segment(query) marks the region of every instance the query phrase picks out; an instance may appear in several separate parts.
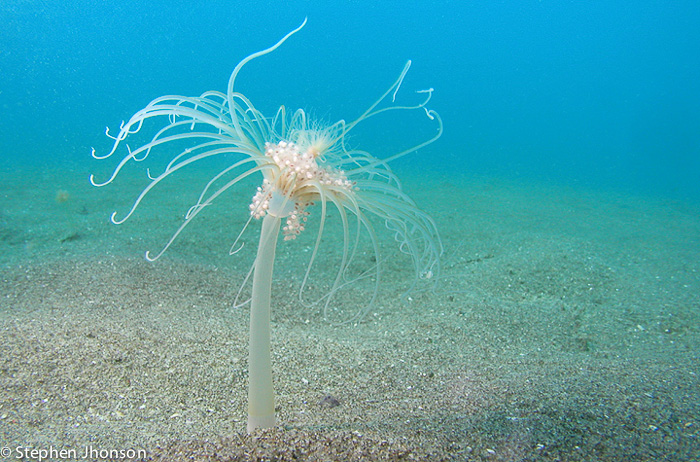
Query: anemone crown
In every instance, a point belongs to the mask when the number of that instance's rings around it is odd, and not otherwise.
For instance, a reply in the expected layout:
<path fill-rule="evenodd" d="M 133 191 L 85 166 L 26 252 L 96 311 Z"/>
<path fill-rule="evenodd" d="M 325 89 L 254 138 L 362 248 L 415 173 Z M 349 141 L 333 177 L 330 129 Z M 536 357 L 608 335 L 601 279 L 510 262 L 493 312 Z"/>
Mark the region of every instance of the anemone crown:
<path fill-rule="evenodd" d="M 438 273 L 442 246 L 434 221 L 403 191 L 400 181 L 389 166 L 389 162 L 424 147 L 438 139 L 442 132 L 442 122 L 437 113 L 427 108 L 433 92 L 432 88 L 416 91 L 418 101 L 404 106 L 396 103 L 397 95 L 412 62 L 407 62 L 398 78 L 381 96 L 352 122 L 343 120 L 327 125 L 311 120 L 301 108 L 289 114 L 283 105 L 273 117 L 263 115 L 245 95 L 238 91 L 234 81 L 247 62 L 272 52 L 305 25 L 301 25 L 271 47 L 246 57 L 235 68 L 229 79 L 227 92 L 209 91 L 197 97 L 179 96 L 164 96 L 154 100 L 121 125 L 116 136 L 106 132 L 114 141 L 112 148 L 106 155 L 98 155 L 93 148 L 93 158 L 104 159 L 114 155 L 130 136 L 151 125 L 152 119 L 165 119 L 166 123 L 152 134 L 150 140 L 135 148 L 126 145 L 126 153 L 107 180 L 99 183 L 92 175 L 90 179 L 95 186 L 104 186 L 112 182 L 128 162 L 147 162 L 154 157 L 167 158 L 165 167 L 146 169 L 149 182 L 125 214 L 113 213 L 111 219 L 117 225 L 130 218 L 153 188 L 182 169 L 201 164 L 204 159 L 225 158 L 229 165 L 217 172 L 203 186 L 197 200 L 184 214 L 184 221 L 158 254 L 145 253 L 148 260 L 158 259 L 197 215 L 247 178 L 261 172 L 262 181 L 253 194 L 249 207 L 249 218 L 231 247 L 231 254 L 240 250 L 239 242 L 252 221 L 269 215 L 284 220 L 282 230 L 285 240 L 295 239 L 313 222 L 317 231 L 299 293 L 300 301 L 307 302 L 303 294 L 308 287 L 311 270 L 316 266 L 328 215 L 336 215 L 342 228 L 340 253 L 336 274 L 326 293 L 310 303 L 322 302 L 326 313 L 331 299 L 341 289 L 358 280 L 371 280 L 374 285 L 373 295 L 362 315 L 373 303 L 379 287 L 383 262 L 375 226 L 382 223 L 393 235 L 400 251 L 411 258 L 416 278 L 408 291 L 421 279 L 429 278 Z M 389 111 L 418 112 L 437 125 L 437 133 L 421 143 L 380 159 L 362 150 L 348 148 L 346 142 L 349 133 L 359 124 L 377 115 Z M 358 257 L 367 253 L 362 247 L 368 244 L 374 258 L 369 265 L 363 264 Z M 320 208 L 317 219 L 311 220 L 310 208 Z M 363 271 L 349 268 L 364 265 Z"/>
<path fill-rule="evenodd" d="M 275 168 L 267 170 L 262 186 L 258 188 L 249 207 L 253 216 L 258 220 L 268 213 L 280 218 L 287 218 L 283 231 L 285 240 L 291 240 L 304 230 L 309 213 L 305 209 L 321 198 L 318 188 L 327 188 L 326 194 L 335 194 L 335 189 L 342 189 L 344 194 L 348 195 L 352 194 L 355 183 L 347 179 L 343 170 L 335 171 L 318 165 L 317 158 L 321 152 L 316 144 L 302 150 L 296 143 L 282 140 L 276 144 L 265 142 L 265 155 L 274 162 Z"/>

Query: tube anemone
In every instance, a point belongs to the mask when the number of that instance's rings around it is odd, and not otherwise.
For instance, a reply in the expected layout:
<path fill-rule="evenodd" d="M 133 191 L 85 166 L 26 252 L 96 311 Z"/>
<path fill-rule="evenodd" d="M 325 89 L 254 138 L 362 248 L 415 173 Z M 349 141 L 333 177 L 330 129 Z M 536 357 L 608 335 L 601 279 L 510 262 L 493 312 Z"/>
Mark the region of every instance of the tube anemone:
<path fill-rule="evenodd" d="M 249 205 L 250 216 L 231 247 L 232 254 L 240 250 L 239 240 L 253 221 L 263 219 L 256 259 L 236 298 L 237 305 L 244 286 L 252 274 L 252 295 L 250 300 L 249 406 L 248 431 L 275 425 L 270 347 L 270 307 L 272 278 L 277 239 L 281 229 L 285 242 L 296 239 L 312 220 L 312 209 L 320 209 L 316 219 L 314 244 L 299 289 L 300 302 L 309 305 L 321 305 L 326 317 L 332 301 L 340 290 L 357 280 L 373 279 L 373 290 L 367 304 L 345 322 L 357 321 L 374 303 L 380 284 L 382 262 L 379 243 L 373 223 L 380 222 L 392 233 L 400 251 L 411 257 L 415 276 L 411 289 L 419 279 L 436 279 L 442 247 L 434 221 L 403 192 L 399 180 L 387 163 L 436 141 L 442 135 L 442 123 L 438 113 L 427 108 L 433 89 L 418 91 L 420 102 L 405 107 L 395 104 L 396 96 L 411 65 L 408 60 L 398 79 L 352 123 L 341 120 L 328 126 L 311 119 L 300 109 L 288 114 L 283 105 L 271 119 L 258 112 L 249 99 L 235 89 L 236 78 L 247 62 L 272 52 L 306 24 L 306 20 L 272 46 L 246 57 L 232 70 L 226 94 L 211 90 L 198 97 L 164 96 L 154 100 L 121 125 L 116 136 L 106 133 L 115 141 L 106 155 L 91 154 L 97 159 L 111 158 L 125 144 L 126 152 L 105 182 L 90 176 L 92 184 L 99 187 L 112 183 L 128 162 L 140 162 L 179 148 L 161 171 L 147 171 L 149 182 L 125 213 L 114 212 L 111 216 L 112 223 L 120 224 L 132 216 L 145 198 L 159 183 L 183 169 L 206 159 L 224 158 L 228 165 L 213 175 L 202 189 L 196 202 L 188 209 L 180 226 L 158 253 L 146 253 L 146 259 L 153 261 L 162 256 L 188 224 L 205 208 L 247 178 L 260 173 L 262 180 Z M 377 158 L 364 151 L 347 148 L 346 137 L 360 123 L 385 111 L 421 111 L 437 128 L 434 135 L 422 143 L 384 158 Z M 304 295 L 309 285 L 312 269 L 316 267 L 327 215 L 331 210 L 335 211 L 342 227 L 342 248 L 335 275 L 325 294 L 309 302 Z M 164 126 L 151 135 L 150 140 L 134 149 L 124 143 L 128 137 L 140 131 L 150 119 L 165 119 Z M 366 240 L 374 254 L 374 263 L 357 274 L 349 271 L 351 265 L 357 265 L 361 246 Z"/>

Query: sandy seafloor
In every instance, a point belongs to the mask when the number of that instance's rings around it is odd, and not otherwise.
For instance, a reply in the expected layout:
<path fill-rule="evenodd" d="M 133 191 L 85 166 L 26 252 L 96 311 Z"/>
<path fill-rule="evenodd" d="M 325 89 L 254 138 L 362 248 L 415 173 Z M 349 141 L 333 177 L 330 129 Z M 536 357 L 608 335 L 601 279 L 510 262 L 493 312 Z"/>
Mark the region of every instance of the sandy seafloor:
<path fill-rule="evenodd" d="M 17 446 L 50 449 L 145 449 L 152 460 L 297 460 L 676 461 L 700 459 L 700 207 L 684 202 L 588 189 L 489 179 L 404 176 L 406 190 L 435 218 L 446 246 L 438 289 L 400 298 L 412 276 L 410 268 L 389 258 L 377 304 L 360 323 L 335 327 L 318 311 L 300 307 L 295 292 L 309 247 L 308 241 L 280 242 L 273 292 L 273 366 L 279 429 L 249 436 L 245 435 L 248 310 L 231 305 L 252 258 L 253 243 L 233 257 L 226 252 L 238 229 L 210 210 L 156 264 L 144 261 L 144 250 L 157 250 L 178 225 L 184 204 L 174 195 L 159 198 L 160 215 L 147 208 L 123 226 L 110 225 L 107 217 L 117 207 L 123 211 L 136 192 L 120 183 L 98 191 L 87 183 L 87 170 L 46 168 L 42 169 L 3 169 L 0 185 L 0 444 L 14 451 L 7 460 L 15 460 Z M 338 300 L 338 307 L 352 312 L 370 296 L 361 288 Z M 244 222 L 252 190 L 227 206 Z M 341 404 L 334 407 L 319 404 L 329 394 Z M 379 233 L 389 245 L 390 233 Z"/>

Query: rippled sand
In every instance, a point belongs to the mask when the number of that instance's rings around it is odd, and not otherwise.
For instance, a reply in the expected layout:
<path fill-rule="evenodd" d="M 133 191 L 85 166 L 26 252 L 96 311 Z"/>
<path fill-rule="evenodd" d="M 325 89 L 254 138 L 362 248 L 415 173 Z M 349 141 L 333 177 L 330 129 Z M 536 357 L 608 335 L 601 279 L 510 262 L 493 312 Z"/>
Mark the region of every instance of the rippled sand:
<path fill-rule="evenodd" d="M 175 184 L 140 215 L 120 227 L 107 223 L 112 209 L 125 207 L 133 195 L 119 189 L 96 190 L 88 185 L 85 171 L 0 171 L 0 350 L 0 443 L 5 447 L 144 449 L 152 460 L 452 460 L 690 460 L 700 452 L 699 346 L 700 342 L 700 206 L 596 191 L 468 178 L 452 181 L 405 175 L 405 188 L 436 220 L 446 246 L 439 288 L 402 298 L 411 269 L 390 257 L 378 302 L 359 325 L 333 326 L 318 311 L 300 308 L 295 290 L 308 246 L 303 242 L 280 243 L 273 297 L 273 362 L 279 429 L 245 436 L 248 309 L 231 306 L 252 259 L 254 243 L 232 257 L 226 253 L 246 215 L 248 196 L 227 205 L 226 214 L 213 210 L 156 263 L 145 262 L 142 253 L 166 241 L 186 207 L 172 192 L 186 186 Z M 347 313 L 358 308 L 369 295 L 360 288 L 336 306 Z"/>

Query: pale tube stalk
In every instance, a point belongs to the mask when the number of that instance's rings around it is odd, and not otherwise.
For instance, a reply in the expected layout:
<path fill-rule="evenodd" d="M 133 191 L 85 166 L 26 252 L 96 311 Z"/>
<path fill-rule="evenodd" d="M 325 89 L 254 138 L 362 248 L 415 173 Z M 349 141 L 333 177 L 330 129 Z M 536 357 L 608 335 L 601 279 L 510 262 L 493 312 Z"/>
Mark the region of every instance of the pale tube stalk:
<path fill-rule="evenodd" d="M 271 358 L 270 325 L 270 314 L 271 286 L 277 238 L 279 233 L 281 219 L 267 213 L 263 220 L 253 278 L 253 282 L 250 319 L 249 356 L 248 364 L 249 370 L 248 415 L 247 432 L 251 433 L 255 428 L 270 428 L 275 426 L 274 396 L 273 392 Z"/>

